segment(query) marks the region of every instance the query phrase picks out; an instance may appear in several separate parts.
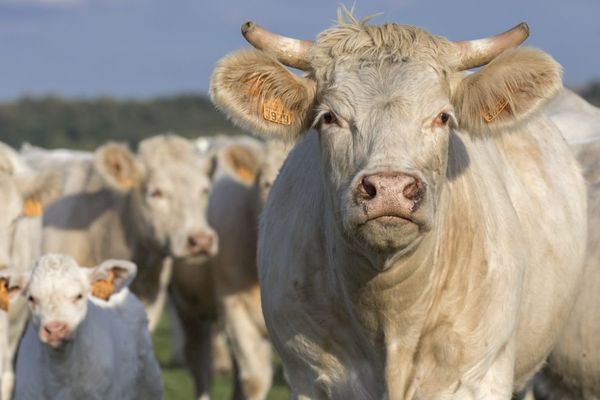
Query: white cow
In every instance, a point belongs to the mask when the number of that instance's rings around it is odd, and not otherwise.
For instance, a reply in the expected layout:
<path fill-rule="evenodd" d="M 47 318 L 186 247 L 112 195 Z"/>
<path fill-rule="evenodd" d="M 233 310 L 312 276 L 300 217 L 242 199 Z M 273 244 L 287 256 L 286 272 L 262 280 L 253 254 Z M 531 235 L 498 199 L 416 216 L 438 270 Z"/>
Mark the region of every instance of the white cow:
<path fill-rule="evenodd" d="M 32 318 L 20 348 L 17 364 L 16 400 L 67 400 L 90 399 L 117 400 L 162 399 L 162 382 L 158 365 L 153 353 L 148 327 L 148 321 L 142 304 L 126 288 L 136 274 L 136 265 L 130 262 L 117 260 L 109 260 L 94 268 L 80 268 L 72 257 L 58 254 L 49 254 L 41 257 L 30 274 L 25 274 L 8 269 L 0 271 L 0 281 L 4 282 L 4 296 L 14 297 L 20 293 L 27 299 Z"/>
<path fill-rule="evenodd" d="M 8 267 L 21 271 L 28 271 L 41 253 L 42 227 L 41 218 L 44 208 L 59 195 L 61 183 L 59 177 L 52 173 L 45 172 L 35 173 L 19 156 L 12 148 L 0 142 L 0 269 Z M 17 348 L 26 324 L 27 312 L 25 300 L 15 301 L 8 314 L 0 312 L 0 399 L 7 400 L 12 397 L 14 378 L 14 365 Z"/>
<path fill-rule="evenodd" d="M 370 25 L 351 16 L 319 35 L 315 43 L 279 37 L 250 22 L 242 27 L 243 34 L 258 50 L 242 50 L 220 60 L 211 79 L 211 98 L 237 123 L 255 133 L 297 141 L 271 190 L 259 227 L 258 263 L 262 305 L 269 335 L 284 364 L 295 399 L 508 399 L 535 374 L 554 346 L 580 288 L 586 240 L 586 200 L 584 183 L 576 162 L 559 131 L 539 110 L 561 90 L 560 66 L 543 51 L 517 47 L 530 33 L 525 23 L 492 38 L 471 42 L 453 42 L 415 27 L 395 24 Z M 292 74 L 282 63 L 308 71 L 303 77 Z M 461 71 L 484 66 L 468 76 Z"/>
<path fill-rule="evenodd" d="M 573 92 L 565 90 L 563 94 L 555 99 L 547 110 L 547 114 L 557 125 L 569 143 L 581 166 L 586 179 L 588 195 L 588 245 L 582 286 L 574 309 L 571 313 L 567 324 L 543 371 L 535 381 L 536 400 L 574 400 L 578 399 L 591 400 L 600 399 L 600 319 L 597 312 L 600 307 L 600 144 L 600 109 L 590 104 Z"/>
<path fill-rule="evenodd" d="M 44 251 L 71 254 L 81 265 L 94 265 L 107 258 L 133 259 L 140 268 L 131 289 L 145 305 L 150 319 L 151 331 L 157 326 L 166 296 L 166 290 L 170 280 L 172 258 L 182 258 L 195 255 L 214 255 L 218 247 L 218 239 L 206 221 L 206 208 L 211 187 L 212 161 L 208 159 L 199 160 L 190 141 L 174 135 L 160 135 L 141 141 L 137 155 L 132 154 L 125 146 L 112 143 L 102 146 L 89 158 L 75 159 L 62 170 L 66 176 L 64 190 L 67 195 L 48 209 L 44 217 Z"/>

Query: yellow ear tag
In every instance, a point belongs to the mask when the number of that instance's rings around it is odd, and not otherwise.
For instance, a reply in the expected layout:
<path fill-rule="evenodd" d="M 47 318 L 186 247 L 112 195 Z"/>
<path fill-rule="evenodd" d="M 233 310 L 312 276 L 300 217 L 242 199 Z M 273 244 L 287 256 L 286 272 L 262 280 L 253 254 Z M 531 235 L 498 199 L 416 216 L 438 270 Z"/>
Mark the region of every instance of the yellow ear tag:
<path fill-rule="evenodd" d="M 505 110 L 509 103 L 508 99 L 502 99 L 497 102 L 495 106 L 495 110 L 493 112 L 489 110 L 486 111 L 484 110 L 481 111 L 481 114 L 484 119 L 486 123 L 490 123 L 494 120 Z"/>
<path fill-rule="evenodd" d="M 42 215 L 43 213 L 43 208 L 42 203 L 34 199 L 30 198 L 25 201 L 22 212 L 24 216 L 31 217 L 38 217 Z"/>
<path fill-rule="evenodd" d="M 134 187 L 134 183 L 133 179 L 129 178 L 121 178 L 120 177 L 119 182 L 124 188 L 129 189 L 130 189 Z"/>
<path fill-rule="evenodd" d="M 255 176 L 253 172 L 249 169 L 243 166 L 238 166 L 237 170 L 236 168 L 236 173 L 241 180 L 246 183 L 250 183 L 253 182 Z"/>
<path fill-rule="evenodd" d="M 91 291 L 93 296 L 100 299 L 107 301 L 113 293 L 114 289 L 113 281 L 114 279 L 114 273 L 110 270 L 106 279 L 99 280 L 95 281 L 92 285 Z"/>
<path fill-rule="evenodd" d="M 276 99 L 268 99 L 263 104 L 263 119 L 275 123 L 285 125 L 291 125 L 292 121 L 293 115 L 290 110 L 288 110 L 280 100 Z"/>
<path fill-rule="evenodd" d="M 4 310 L 4 311 L 8 312 L 9 310 L 10 303 L 8 290 L 7 283 L 6 279 L 0 279 L 0 310 Z"/>

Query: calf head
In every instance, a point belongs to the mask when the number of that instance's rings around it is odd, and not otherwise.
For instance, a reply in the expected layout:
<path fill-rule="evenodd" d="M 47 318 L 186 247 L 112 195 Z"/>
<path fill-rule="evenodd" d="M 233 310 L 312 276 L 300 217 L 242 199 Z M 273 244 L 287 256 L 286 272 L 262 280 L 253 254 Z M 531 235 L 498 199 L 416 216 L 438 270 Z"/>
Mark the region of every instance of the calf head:
<path fill-rule="evenodd" d="M 500 134 L 521 124 L 561 88 L 560 66 L 547 55 L 535 49 L 515 48 L 529 35 L 527 25 L 523 24 L 495 37 L 467 42 L 453 42 L 415 27 L 395 24 L 370 25 L 349 15 L 339 25 L 323 32 L 314 43 L 282 37 L 266 31 L 252 22 L 242 26 L 243 35 L 259 50 L 243 50 L 224 57 L 218 64 L 212 76 L 210 92 L 212 100 L 240 126 L 267 137 L 294 141 L 312 126 L 318 131 L 322 168 L 325 188 L 332 214 L 345 238 L 364 251 L 395 254 L 413 247 L 435 225 L 441 190 L 448 177 L 448 163 L 457 129 L 482 138 Z M 285 65 L 305 70 L 307 74 L 301 77 L 290 72 Z M 462 71 L 479 66 L 485 67 L 469 75 Z"/>
<path fill-rule="evenodd" d="M 147 241 L 164 253 L 176 257 L 183 257 L 202 254 L 207 255 L 215 255 L 218 246 L 216 234 L 207 222 L 206 213 L 210 191 L 212 186 L 213 160 L 209 158 L 203 160 L 196 154 L 193 146 L 188 140 L 172 135 L 165 135 L 144 140 L 140 144 L 138 157 L 134 156 L 125 146 L 114 144 L 107 144 L 96 151 L 96 169 L 109 185 L 115 190 L 128 193 L 131 207 L 131 215 L 127 216 L 128 222 L 134 225 L 142 240 Z"/>
<path fill-rule="evenodd" d="M 30 273 L 18 273 L 10 269 L 0 271 L 0 305 L 5 304 L 18 293 L 22 293 L 27 299 L 32 318 L 32 322 L 38 333 L 40 340 L 44 343 L 55 348 L 72 339 L 81 323 L 86 318 L 88 303 L 88 296 L 92 295 L 105 300 L 109 300 L 111 295 L 118 292 L 132 281 L 136 273 L 136 265 L 130 262 L 119 260 L 109 260 L 93 268 L 80 268 L 72 257 L 59 254 L 49 254 L 43 256 L 38 260 Z"/>

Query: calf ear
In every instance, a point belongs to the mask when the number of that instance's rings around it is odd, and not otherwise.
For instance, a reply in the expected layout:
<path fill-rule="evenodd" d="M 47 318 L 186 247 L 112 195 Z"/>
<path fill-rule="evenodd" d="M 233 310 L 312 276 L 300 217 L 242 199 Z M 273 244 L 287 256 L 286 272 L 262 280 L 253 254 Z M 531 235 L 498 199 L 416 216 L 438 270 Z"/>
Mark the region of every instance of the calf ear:
<path fill-rule="evenodd" d="M 458 85 L 452 96 L 460 127 L 472 134 L 483 135 L 511 128 L 523 121 L 540 109 L 545 103 L 558 94 L 562 87 L 561 73 L 561 66 L 548 55 L 539 50 L 528 48 L 516 48 L 504 52 L 479 71 L 467 76 Z"/>
<path fill-rule="evenodd" d="M 60 195 L 62 191 L 62 187 L 63 183 L 60 175 L 54 172 L 43 172 L 31 177 L 15 177 L 16 184 L 24 199 L 23 215 L 34 217 L 40 216 L 47 205 L 57 199 Z"/>
<path fill-rule="evenodd" d="M 125 145 L 114 143 L 109 143 L 97 149 L 95 155 L 95 168 L 108 184 L 115 189 L 125 192 L 130 190 L 140 184 L 143 174 L 143 169 L 140 163 Z"/>
<path fill-rule="evenodd" d="M 123 260 L 108 260 L 93 269 L 89 272 L 90 276 L 91 292 L 93 296 L 104 300 L 108 301 L 111 295 L 118 292 L 123 288 L 129 285 L 136 275 L 137 268 L 135 263 Z"/>
<path fill-rule="evenodd" d="M 297 76 L 269 55 L 257 50 L 243 50 L 228 55 L 219 61 L 212 75 L 210 85 L 210 96 L 216 106 L 230 116 L 234 123 L 245 129 L 268 138 L 277 137 L 292 141 L 311 126 L 316 85 L 313 80 Z"/>
<path fill-rule="evenodd" d="M 261 160 L 260 154 L 258 154 L 258 150 L 239 144 L 231 144 L 221 150 L 219 156 L 219 160 L 223 167 L 233 176 L 244 183 L 249 184 L 253 183 L 259 171 Z"/>
<path fill-rule="evenodd" d="M 29 274 L 5 268 L 5 269 L 0 270 L 0 310 L 9 311 L 11 301 L 13 301 L 16 296 L 22 293 L 29 279 Z"/>

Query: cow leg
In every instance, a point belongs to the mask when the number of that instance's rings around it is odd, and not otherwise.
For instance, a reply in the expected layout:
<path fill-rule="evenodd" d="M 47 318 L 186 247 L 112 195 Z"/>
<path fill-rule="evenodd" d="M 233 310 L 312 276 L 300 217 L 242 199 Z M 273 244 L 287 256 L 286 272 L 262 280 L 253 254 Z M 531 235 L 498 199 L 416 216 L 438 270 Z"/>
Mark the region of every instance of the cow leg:
<path fill-rule="evenodd" d="M 210 386 L 212 375 L 212 348 L 211 344 L 212 340 L 212 321 L 201 318 L 180 299 L 175 296 L 172 296 L 173 303 L 183 330 L 185 362 L 192 375 L 194 381 L 197 399 L 200 400 L 206 400 L 210 399 Z"/>
<path fill-rule="evenodd" d="M 265 399 L 272 383 L 272 358 L 271 346 L 265 334 L 264 329 L 260 329 L 252 318 L 243 301 L 235 296 L 229 296 L 224 302 L 224 315 L 227 334 L 230 340 L 233 354 L 239 370 L 239 382 L 243 396 L 235 399 L 261 400 Z"/>
<path fill-rule="evenodd" d="M 170 364 L 176 366 L 184 365 L 185 362 L 184 357 L 184 348 L 185 336 L 182 325 L 172 300 L 168 299 L 165 307 L 169 320 L 170 328 L 171 350 Z"/>

